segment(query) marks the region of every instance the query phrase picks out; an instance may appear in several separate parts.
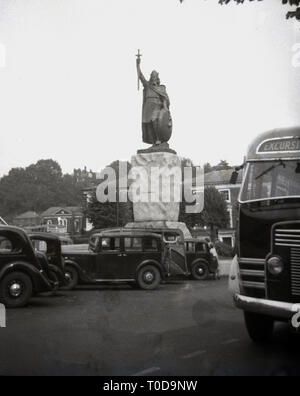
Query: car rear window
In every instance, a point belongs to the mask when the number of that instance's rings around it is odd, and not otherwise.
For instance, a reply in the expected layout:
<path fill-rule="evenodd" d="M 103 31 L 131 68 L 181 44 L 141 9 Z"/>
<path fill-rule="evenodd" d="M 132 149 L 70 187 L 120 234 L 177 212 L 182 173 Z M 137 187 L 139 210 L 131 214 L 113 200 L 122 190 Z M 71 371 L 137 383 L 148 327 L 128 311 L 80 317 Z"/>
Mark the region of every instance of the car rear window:
<path fill-rule="evenodd" d="M 195 252 L 195 244 L 192 242 L 187 242 L 186 244 L 186 248 L 187 252 Z"/>
<path fill-rule="evenodd" d="M 34 249 L 43 253 L 47 253 L 47 243 L 45 241 L 41 240 L 35 240 L 37 239 L 33 240 L 32 241 L 32 242 Z"/>
<path fill-rule="evenodd" d="M 10 239 L 4 236 L 0 236 L 0 255 L 11 254 L 18 254 L 22 252 L 22 248 L 19 240 L 17 239 Z"/>
<path fill-rule="evenodd" d="M 126 251 L 142 251 L 142 238 L 132 237 L 126 237 L 124 240 L 124 247 Z"/>

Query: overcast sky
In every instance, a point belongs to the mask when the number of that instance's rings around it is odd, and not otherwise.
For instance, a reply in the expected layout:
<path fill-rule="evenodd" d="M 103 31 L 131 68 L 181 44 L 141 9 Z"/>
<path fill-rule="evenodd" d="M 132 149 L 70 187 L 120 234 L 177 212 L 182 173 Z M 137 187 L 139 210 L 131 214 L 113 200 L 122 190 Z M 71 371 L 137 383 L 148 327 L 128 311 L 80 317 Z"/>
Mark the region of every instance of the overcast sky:
<path fill-rule="evenodd" d="M 276 127 L 300 124 L 299 76 L 300 68 L 292 67 L 293 45 L 300 42 L 299 26 L 284 19 L 287 8 L 275 0 L 239 5 L 219 6 L 216 1 L 185 0 L 183 4 L 175 0 L 0 0 L 0 176 L 8 172 L 11 167 L 26 166 L 40 159 L 52 158 L 58 161 L 66 173 L 85 165 L 95 171 L 117 159 L 127 160 L 140 148 L 147 147 L 142 143 L 141 120 L 142 90 L 137 91 L 135 55 L 139 47 L 143 53 L 141 69 L 147 77 L 153 69 L 158 70 L 170 96 L 174 129 L 170 144 L 181 156 L 191 158 L 195 164 L 216 163 L 225 158 L 232 164 L 241 164 L 248 143 L 259 132 Z M 7 54 L 4 63 L 4 48 Z"/>

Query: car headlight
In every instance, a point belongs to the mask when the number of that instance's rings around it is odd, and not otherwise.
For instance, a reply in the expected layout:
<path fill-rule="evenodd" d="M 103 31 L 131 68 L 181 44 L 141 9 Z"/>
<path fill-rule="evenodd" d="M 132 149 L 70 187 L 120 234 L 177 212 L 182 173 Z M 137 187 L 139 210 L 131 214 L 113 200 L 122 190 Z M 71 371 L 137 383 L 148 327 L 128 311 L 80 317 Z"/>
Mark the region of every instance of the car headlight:
<path fill-rule="evenodd" d="M 284 268 L 284 264 L 280 256 L 271 256 L 267 261 L 267 267 L 269 271 L 271 274 L 276 276 L 281 274 L 283 272 Z"/>

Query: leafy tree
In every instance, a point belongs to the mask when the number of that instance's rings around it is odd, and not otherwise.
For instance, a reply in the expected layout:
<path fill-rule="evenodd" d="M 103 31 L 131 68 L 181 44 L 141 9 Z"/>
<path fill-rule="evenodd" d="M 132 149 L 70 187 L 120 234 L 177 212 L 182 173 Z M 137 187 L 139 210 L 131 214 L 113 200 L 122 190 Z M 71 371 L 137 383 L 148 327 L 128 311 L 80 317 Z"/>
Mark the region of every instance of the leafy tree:
<path fill-rule="evenodd" d="M 74 206 L 80 205 L 81 201 L 83 185 L 76 183 L 71 175 L 63 175 L 60 165 L 55 161 L 51 159 L 39 160 L 36 164 L 32 164 L 25 168 L 14 168 L 5 176 L 0 179 L 0 214 L 10 220 L 17 215 L 30 210 L 41 212 L 52 206 Z"/>
<path fill-rule="evenodd" d="M 286 17 L 288 19 L 292 18 L 296 18 L 299 22 L 300 20 L 300 7 L 297 7 L 295 10 L 287 12 Z M 281 0 L 283 5 L 289 4 L 291 6 L 299 6 L 300 4 L 300 0 Z M 241 4 L 245 2 L 245 0 L 218 0 L 219 4 L 224 5 L 225 3 L 225 5 L 231 2 L 236 2 L 237 4 Z M 183 3 L 184 0 L 180 0 L 180 3 Z M 262 0 L 256 0 L 259 1 L 264 1 Z M 253 0 L 248 0 L 251 1 L 255 1 Z"/>
<path fill-rule="evenodd" d="M 217 232 L 218 228 L 222 228 L 228 226 L 229 220 L 227 209 L 227 205 L 225 200 L 223 196 L 213 187 L 206 187 L 204 193 L 204 209 L 201 214 L 202 220 L 202 224 L 208 226 L 210 230 L 212 240 L 215 240 L 217 236 Z"/>
<path fill-rule="evenodd" d="M 204 166 L 204 173 L 208 173 L 213 171 L 226 170 L 234 168 L 230 165 L 229 165 L 228 161 L 224 160 L 221 160 L 219 163 L 219 164 L 213 166 L 209 163 L 205 163 Z"/>
<path fill-rule="evenodd" d="M 231 167 L 227 161 L 225 160 L 221 160 L 219 164 L 215 167 L 215 170 L 226 170 L 231 169 Z"/>
<path fill-rule="evenodd" d="M 210 163 L 205 163 L 204 166 L 204 173 L 208 173 L 212 171 L 212 167 Z"/>
<path fill-rule="evenodd" d="M 182 202 L 180 206 L 180 212 L 179 221 L 185 222 L 189 229 L 197 225 L 202 227 L 207 226 L 210 230 L 212 240 L 215 240 L 217 236 L 217 232 L 218 228 L 222 228 L 227 226 L 229 221 L 226 202 L 223 196 L 213 187 L 206 187 L 204 190 L 204 208 L 201 213 L 189 214 L 185 213 L 185 207 L 186 203 Z"/>
<path fill-rule="evenodd" d="M 131 202 L 112 202 L 100 203 L 97 199 L 96 194 L 95 190 L 86 206 L 85 213 L 95 228 L 102 228 L 120 226 L 124 226 L 129 222 L 133 222 L 133 207 Z M 115 170 L 117 179 L 117 192 L 119 188 L 119 161 L 115 161 L 108 166 Z M 129 172 L 131 164 L 127 163 L 127 171 Z"/>
<path fill-rule="evenodd" d="M 103 228 L 120 226 L 124 226 L 129 222 L 133 222 L 133 214 L 132 205 L 130 202 L 126 203 L 108 202 L 104 203 L 100 203 L 97 199 L 95 190 L 87 204 L 85 212 L 86 215 L 91 222 L 95 228 Z M 117 204 L 120 207 L 117 210 Z M 119 215 L 117 215 L 117 211 L 119 211 Z"/>

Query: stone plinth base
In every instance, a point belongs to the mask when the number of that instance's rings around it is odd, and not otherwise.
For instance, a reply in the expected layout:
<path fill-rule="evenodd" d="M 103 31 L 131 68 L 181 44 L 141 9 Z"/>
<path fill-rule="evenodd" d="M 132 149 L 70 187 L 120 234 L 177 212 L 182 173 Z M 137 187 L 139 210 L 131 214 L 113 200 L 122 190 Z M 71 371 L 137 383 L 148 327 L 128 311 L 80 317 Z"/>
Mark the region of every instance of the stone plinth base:
<path fill-rule="evenodd" d="M 169 221 L 173 222 L 177 222 L 179 217 L 180 201 L 176 197 L 176 192 L 180 191 L 181 181 L 181 160 L 177 155 L 169 152 L 156 152 L 139 153 L 131 157 L 131 166 L 142 172 L 139 181 L 141 202 L 133 202 L 133 213 L 135 222 Z M 170 199 L 166 200 L 164 197 L 166 192 L 170 193 Z M 177 175 L 171 176 L 173 172 Z"/>
<path fill-rule="evenodd" d="M 174 221 L 175 222 L 169 221 L 148 221 L 144 222 L 137 222 L 127 223 L 125 227 L 125 228 L 129 228 L 133 229 L 138 228 L 150 230 L 160 229 L 164 228 L 173 229 L 179 229 L 183 232 L 184 236 L 185 239 L 190 238 L 192 237 L 185 223 Z"/>

